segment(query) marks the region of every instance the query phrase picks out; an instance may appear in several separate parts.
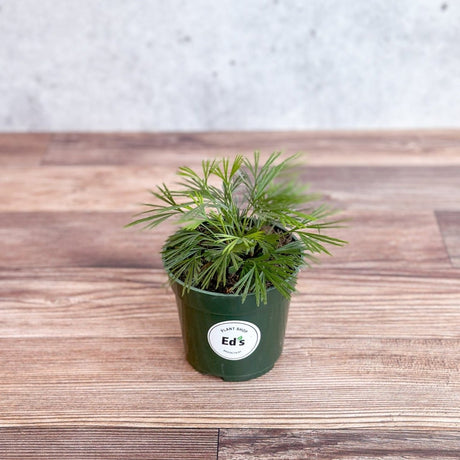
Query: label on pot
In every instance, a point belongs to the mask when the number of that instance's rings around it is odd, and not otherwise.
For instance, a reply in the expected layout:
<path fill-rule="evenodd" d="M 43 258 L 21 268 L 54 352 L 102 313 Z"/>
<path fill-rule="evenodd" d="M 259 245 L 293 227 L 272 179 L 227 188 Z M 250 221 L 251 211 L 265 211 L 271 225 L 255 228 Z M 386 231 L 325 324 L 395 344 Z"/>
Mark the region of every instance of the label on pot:
<path fill-rule="evenodd" d="M 261 336 L 259 328 L 254 324 L 244 321 L 233 320 L 221 322 L 214 325 L 208 330 L 208 342 L 214 352 L 221 357 L 230 360 L 240 360 L 248 356 L 253 353 L 259 344 Z"/>

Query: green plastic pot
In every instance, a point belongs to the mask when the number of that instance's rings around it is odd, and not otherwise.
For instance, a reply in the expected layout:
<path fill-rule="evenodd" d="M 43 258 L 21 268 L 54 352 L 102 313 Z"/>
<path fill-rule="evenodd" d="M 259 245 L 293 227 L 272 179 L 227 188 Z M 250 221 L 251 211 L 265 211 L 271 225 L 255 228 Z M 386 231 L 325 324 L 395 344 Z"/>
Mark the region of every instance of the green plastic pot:
<path fill-rule="evenodd" d="M 172 287 L 176 297 L 187 361 L 201 373 L 220 377 L 226 381 L 244 381 L 258 377 L 271 370 L 282 352 L 289 306 L 289 300 L 282 296 L 276 289 L 272 288 L 267 291 L 267 304 L 256 305 L 255 294 L 249 294 L 243 303 L 242 296 L 216 293 L 193 288 L 185 290 L 182 281 L 172 281 Z"/>

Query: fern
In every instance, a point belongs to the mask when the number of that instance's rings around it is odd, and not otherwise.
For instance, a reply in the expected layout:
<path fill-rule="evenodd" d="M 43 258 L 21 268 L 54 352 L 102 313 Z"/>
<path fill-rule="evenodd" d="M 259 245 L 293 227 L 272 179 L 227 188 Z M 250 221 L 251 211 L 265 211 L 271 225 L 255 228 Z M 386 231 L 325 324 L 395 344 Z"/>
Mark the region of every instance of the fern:
<path fill-rule="evenodd" d="M 274 153 L 261 165 L 259 152 L 255 152 L 252 160 L 239 155 L 232 161 L 228 159 L 202 161 L 200 174 L 188 167 L 179 167 L 178 174 L 181 178 L 181 190 L 171 190 L 164 183 L 151 192 L 159 203 L 145 205 L 146 209 L 137 216 L 128 226 L 141 224 L 152 229 L 167 219 L 176 218 L 181 227 L 167 239 L 162 249 L 162 256 L 165 268 L 172 278 L 183 282 L 185 290 L 194 287 L 205 290 L 241 295 L 243 300 L 252 292 L 258 304 L 267 302 L 267 289 L 274 287 L 288 299 L 294 291 L 297 271 L 303 266 L 317 262 L 316 254 L 331 254 L 326 246 L 343 246 L 346 241 L 323 234 L 322 230 L 339 227 L 343 221 L 329 219 L 336 212 L 324 205 L 313 207 L 312 202 L 318 200 L 319 196 L 308 192 L 308 188 L 295 177 L 297 155 L 278 162 L 282 153 Z M 220 188 L 210 184 L 213 177 L 220 179 Z"/>

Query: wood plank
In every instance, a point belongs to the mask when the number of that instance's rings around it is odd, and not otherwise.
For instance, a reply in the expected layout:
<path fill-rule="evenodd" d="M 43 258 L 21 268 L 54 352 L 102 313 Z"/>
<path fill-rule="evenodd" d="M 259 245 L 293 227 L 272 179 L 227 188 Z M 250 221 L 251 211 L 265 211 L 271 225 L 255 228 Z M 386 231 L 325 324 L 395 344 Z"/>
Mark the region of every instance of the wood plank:
<path fill-rule="evenodd" d="M 333 248 L 333 257 L 321 256 L 321 265 L 325 267 L 332 267 L 381 270 L 398 270 L 418 266 L 446 268 L 450 266 L 448 256 L 433 212 L 392 209 L 378 210 L 348 210 L 342 214 L 350 220 L 344 228 L 329 231 L 328 233 L 348 241 L 348 245 L 341 248 Z"/>
<path fill-rule="evenodd" d="M 117 460 L 150 460 L 168 459 L 175 460 L 184 459 L 215 460 L 217 449 L 217 439 L 218 433 L 216 429 L 158 429 L 129 427 L 125 428 L 96 427 L 92 428 L 44 428 L 23 427 L 19 428 L 0 428 L 0 459 L 5 460 L 15 459 L 28 460 L 64 460 L 69 459 L 100 460 L 104 459 Z"/>
<path fill-rule="evenodd" d="M 166 277 L 162 269 L 61 268 L 57 269 L 36 269 L 0 271 L 0 337 L 180 337 L 180 327 L 173 293 L 165 285 Z M 349 337 L 458 338 L 460 333 L 460 311 L 458 307 L 460 296 L 460 270 L 424 270 L 419 267 L 403 272 L 373 272 L 369 270 L 327 269 L 322 267 L 301 273 L 298 285 L 298 293 L 292 297 L 287 332 L 287 337 Z"/>
<path fill-rule="evenodd" d="M 9 167 L 30 167 L 39 165 L 48 147 L 51 135 L 43 133 L 0 133 L 0 167 L 4 168 Z"/>
<path fill-rule="evenodd" d="M 153 336 L 146 338 L 56 338 L 0 339 L 0 367 L 2 371 L 0 382 L 0 426 L 97 426 L 180 427 L 327 428 L 385 428 L 460 429 L 460 339 L 297 339 L 291 338 L 286 341 L 284 353 L 273 370 L 264 376 L 250 382 L 230 383 L 197 373 L 184 360 L 181 340 L 177 338 L 161 338 Z"/>
<path fill-rule="evenodd" d="M 460 267 L 460 211 L 437 211 L 436 215 L 442 236 L 448 253 L 452 264 L 455 267 Z"/>
<path fill-rule="evenodd" d="M 170 184 L 177 182 L 174 166 L 159 164 L 155 166 L 53 166 L 33 168 L 9 168 L 0 175 L 0 211 L 88 211 L 120 211 L 139 212 L 138 204 L 150 200 L 150 196 L 147 191 L 162 182 Z M 460 199 L 459 179 L 460 175 L 460 166 L 416 167 L 399 167 L 391 166 L 383 167 L 345 166 L 311 167 L 305 166 L 301 172 L 304 181 L 311 184 L 311 189 L 322 193 L 327 201 L 345 210 L 384 210 L 405 211 L 410 210 L 424 212 L 440 209 L 457 210 Z M 182 157 L 183 163 L 188 165 L 201 160 L 202 156 L 190 154 Z"/>
<path fill-rule="evenodd" d="M 351 459 L 355 460 L 364 459 L 399 459 L 403 458 L 408 460 L 425 459 L 430 459 L 434 460 L 460 458 L 460 435 L 459 431 L 387 430 L 291 430 L 269 429 L 224 429 L 220 431 L 219 444 L 219 460 L 276 459 L 302 460 L 308 458 L 318 458 L 322 460 Z"/>
<path fill-rule="evenodd" d="M 0 165 L 5 162 L 0 179 L 0 425 L 0 458 L 63 457 L 60 451 L 78 454 L 94 446 L 99 458 L 122 457 L 147 458 L 148 454 L 182 458 L 208 458 L 192 447 L 202 442 L 204 452 L 215 458 L 291 458 L 313 456 L 324 458 L 459 458 L 460 406 L 460 266 L 457 261 L 460 190 L 460 131 L 411 132 L 396 133 L 281 133 L 57 134 L 45 153 L 49 139 L 21 137 L 0 142 Z M 309 165 L 301 169 L 303 179 L 325 195 L 326 201 L 343 208 L 351 226 L 335 233 L 351 242 L 347 247 L 334 251 L 335 258 L 323 258 L 323 266 L 300 273 L 299 293 L 292 301 L 284 353 L 272 372 L 251 382 L 229 383 L 197 373 L 185 362 L 174 298 L 164 283 L 158 248 L 174 227 L 168 224 L 155 233 L 122 228 L 149 196 L 146 191 L 160 181 L 173 182 L 177 165 L 198 165 L 204 157 L 248 153 L 257 148 L 263 152 L 310 150 Z M 216 428 L 222 428 L 219 453 Z M 201 427 L 204 431 L 184 430 L 179 427 Z"/>
<path fill-rule="evenodd" d="M 167 278 L 163 270 L 109 269 L 105 268 L 89 269 L 74 268 L 40 269 L 0 272 L 0 336 L 7 337 L 72 337 L 99 336 L 122 337 L 145 336 L 180 336 L 180 327 L 173 292 L 167 287 Z"/>
<path fill-rule="evenodd" d="M 227 156 L 237 153 L 251 153 L 257 149 L 269 154 L 273 151 L 283 151 L 287 153 L 308 152 L 308 164 L 315 165 L 441 165 L 460 165 L 460 131 L 426 131 L 329 132 L 325 131 L 311 132 L 224 132 L 202 133 L 67 133 L 57 134 L 53 137 L 50 149 L 45 158 L 44 164 L 53 165 L 99 165 L 103 164 L 122 165 L 136 164 L 143 165 L 164 164 L 177 166 L 183 164 L 184 156 L 193 153 L 192 159 L 195 164 L 204 157 Z"/>
<path fill-rule="evenodd" d="M 460 201 L 460 167 L 456 166 L 422 167 L 366 166 L 334 167 L 304 167 L 301 174 L 302 179 L 311 186 L 312 190 L 322 192 L 328 200 L 335 204 L 340 208 L 351 209 L 398 210 L 412 210 L 425 211 L 439 209 L 458 209 Z"/>
<path fill-rule="evenodd" d="M 148 190 L 154 188 L 161 180 L 172 184 L 176 179 L 173 168 L 157 167 L 98 167 L 92 168 L 76 166 L 72 167 L 61 167 L 13 168 L 3 171 L 0 177 L 0 211 L 65 211 L 76 210 L 85 211 L 89 210 L 93 211 L 102 210 L 140 212 L 139 204 L 149 199 Z"/>
<path fill-rule="evenodd" d="M 161 266 L 160 250 L 166 236 L 164 231 L 173 230 L 167 223 L 161 233 L 154 231 L 148 232 L 132 228 L 127 229 L 123 227 L 132 220 L 132 213 L 64 212 L 46 212 L 18 213 L 0 213 L 0 266 L 5 268 L 32 267 L 60 267 L 64 266 L 77 267 L 135 267 L 140 268 Z"/>
<path fill-rule="evenodd" d="M 166 223 L 154 231 L 143 231 L 139 228 L 124 228 L 125 224 L 131 221 L 133 214 L 120 212 L 0 212 L 0 268 L 59 267 L 95 267 L 158 268 L 162 266 L 160 252 L 162 246 L 168 235 L 177 229 L 172 223 Z M 321 256 L 322 266 L 329 267 L 381 270 L 386 269 L 394 270 L 409 269 L 416 264 L 428 268 L 447 268 L 451 266 L 434 214 L 430 212 L 413 212 L 393 210 L 379 211 L 349 211 L 345 215 L 351 219 L 348 227 L 329 232 L 350 242 L 345 248 L 333 248 L 334 257 Z"/>

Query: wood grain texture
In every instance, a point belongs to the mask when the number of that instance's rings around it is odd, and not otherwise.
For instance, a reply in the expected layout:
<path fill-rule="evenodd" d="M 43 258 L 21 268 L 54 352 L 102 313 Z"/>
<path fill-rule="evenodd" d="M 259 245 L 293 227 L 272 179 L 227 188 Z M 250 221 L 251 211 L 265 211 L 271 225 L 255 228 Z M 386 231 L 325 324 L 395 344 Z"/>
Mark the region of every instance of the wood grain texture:
<path fill-rule="evenodd" d="M 460 211 L 437 211 L 436 215 L 442 236 L 453 267 L 460 267 Z"/>
<path fill-rule="evenodd" d="M 162 266 L 160 252 L 162 246 L 168 235 L 176 228 L 168 223 L 152 231 L 143 231 L 139 228 L 124 228 L 125 224 L 131 221 L 133 214 L 118 212 L 0 212 L 0 268 L 59 267 L 103 267 L 158 268 Z M 343 214 L 351 220 L 347 227 L 329 232 L 350 242 L 346 247 L 334 249 L 334 257 L 321 256 L 322 266 L 361 269 L 412 269 L 415 264 L 435 269 L 452 267 L 433 212 L 375 211 L 349 211 Z"/>
<path fill-rule="evenodd" d="M 396 431 L 376 430 L 313 430 L 245 429 L 222 429 L 220 433 L 220 439 L 219 460 L 276 459 L 295 460 L 314 459 L 328 460 L 347 459 L 351 460 L 362 459 L 370 460 L 375 459 L 405 459 L 409 460 L 428 459 L 435 460 L 460 458 L 460 433 L 456 431 L 420 431 L 400 430 Z"/>
<path fill-rule="evenodd" d="M 460 402 L 460 131 L 405 132 L 239 133 L 140 133 L 110 134 L 0 135 L 0 418 L 0 458 L 138 458 L 319 458 L 378 459 L 459 458 Z M 334 251 L 334 258 L 323 257 L 321 266 L 300 273 L 297 294 L 292 300 L 284 353 L 271 372 L 250 382 L 230 383 L 195 372 L 185 360 L 174 297 L 166 286 L 159 253 L 162 243 L 174 227 L 168 223 L 153 233 L 123 228 L 157 183 L 176 181 L 175 169 L 182 164 L 198 166 L 203 158 L 249 152 L 259 148 L 266 155 L 274 150 L 307 151 L 300 172 L 313 191 L 323 191 L 325 201 L 344 210 L 343 215 L 351 219 L 348 227 L 334 232 L 351 243 Z"/>
<path fill-rule="evenodd" d="M 402 211 L 400 210 L 425 211 L 435 209 L 456 209 L 460 200 L 460 166 L 434 166 L 430 167 L 388 166 L 376 167 L 372 166 L 326 167 L 304 167 L 302 171 L 302 179 L 311 185 L 312 190 L 322 191 L 330 201 L 345 209 L 373 209 L 381 211 L 387 210 Z"/>
<path fill-rule="evenodd" d="M 282 356 L 272 371 L 256 380 L 234 384 L 198 374 L 184 360 L 181 338 L 177 338 L 152 337 L 114 338 L 67 338 L 0 338 L 0 366 L 2 373 L 0 384 L 0 426 L 37 425 L 79 426 L 88 425 L 174 427 L 239 427 L 320 428 L 404 427 L 460 429 L 460 339 L 405 339 L 351 338 L 335 339 L 287 338 Z"/>
<path fill-rule="evenodd" d="M 0 459 L 5 460 L 94 460 L 194 460 L 216 460 L 218 433 L 216 429 L 162 429 L 97 427 L 91 428 L 0 428 Z"/>
<path fill-rule="evenodd" d="M 44 159 L 45 165 L 148 165 L 163 164 L 176 167 L 183 164 L 185 156 L 188 164 L 197 165 L 202 157 L 231 156 L 237 153 L 249 154 L 258 149 L 264 153 L 283 151 L 290 154 L 301 152 L 306 152 L 308 156 L 308 163 L 312 165 L 385 165 L 460 165 L 460 137 L 458 131 L 368 132 L 229 132 L 195 133 L 66 133 L 54 135 L 48 152 Z"/>
<path fill-rule="evenodd" d="M 119 211 L 140 212 L 139 204 L 149 199 L 149 190 L 155 187 L 159 181 L 170 183 L 176 180 L 175 170 L 164 167 L 122 167 L 101 166 L 93 168 L 77 166 L 69 167 L 7 168 L 0 177 L 0 210 L 5 211 L 78 211 Z"/>
<path fill-rule="evenodd" d="M 0 272 L 0 337 L 180 337 L 180 330 L 174 295 L 166 285 L 166 277 L 162 269 L 63 268 L 56 269 L 32 269 Z M 319 267 L 300 274 L 297 294 L 292 297 L 287 332 L 287 337 L 351 337 L 460 338 L 460 270 L 425 270 L 415 267 L 404 272 L 330 269 Z"/>
<path fill-rule="evenodd" d="M 160 251 L 168 230 L 173 228 L 167 224 L 160 232 L 154 231 L 149 232 L 123 227 L 132 220 L 132 213 L 82 212 L 43 212 L 21 213 L 0 213 L 0 266 L 8 268 L 31 267 L 125 267 L 137 268 L 161 266 Z"/>
<path fill-rule="evenodd" d="M 138 204 L 152 199 L 147 191 L 164 182 L 172 184 L 178 181 L 174 167 L 160 164 L 154 166 L 56 166 L 29 168 L 7 168 L 0 177 L 0 211 L 114 211 L 139 212 L 140 208 Z M 402 166 L 331 166 L 305 166 L 299 169 L 303 180 L 311 185 L 311 191 L 322 193 L 326 201 L 347 211 L 400 211 L 425 212 L 440 209 L 456 210 L 460 201 L 460 166 L 417 166 L 412 167 Z M 182 156 L 182 164 L 195 163 L 203 157 L 190 154 Z"/>
<path fill-rule="evenodd" d="M 47 150 L 51 136 L 50 134 L 28 133 L 30 134 L 18 133 L 0 133 L 0 167 L 3 168 L 29 167 L 38 166 L 41 162 Z"/>

